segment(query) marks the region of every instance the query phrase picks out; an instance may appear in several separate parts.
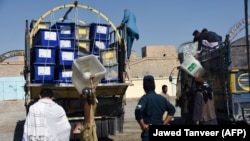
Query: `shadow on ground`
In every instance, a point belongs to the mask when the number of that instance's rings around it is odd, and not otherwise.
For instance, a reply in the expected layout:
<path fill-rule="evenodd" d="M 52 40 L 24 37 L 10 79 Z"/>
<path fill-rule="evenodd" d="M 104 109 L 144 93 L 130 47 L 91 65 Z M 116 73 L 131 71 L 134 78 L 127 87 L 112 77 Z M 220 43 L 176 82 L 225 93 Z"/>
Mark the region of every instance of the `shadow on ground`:
<path fill-rule="evenodd" d="M 12 141 L 22 141 L 23 129 L 24 124 L 25 120 L 21 120 L 23 121 L 18 121 L 16 125 L 14 136 L 14 140 Z M 172 125 L 185 125 L 185 122 L 183 118 L 179 117 L 175 117 L 173 121 L 169 124 Z M 113 139 L 106 137 L 104 138 L 99 138 L 98 141 L 114 141 Z M 81 141 L 78 139 L 72 139 L 69 141 Z M 140 135 L 139 133 L 138 136 Z"/>
<path fill-rule="evenodd" d="M 23 128 L 24 126 L 25 120 L 21 120 L 23 121 L 18 121 L 16 125 L 14 133 L 14 137 L 13 141 L 22 141 L 23 132 Z M 107 138 L 99 138 L 98 141 L 113 141 L 113 139 Z M 72 141 L 80 141 L 80 139 L 71 139 L 73 140 L 69 140 Z"/>
<path fill-rule="evenodd" d="M 15 128 L 14 137 L 13 141 L 22 141 L 23 132 L 23 128 L 25 121 L 26 120 L 21 120 L 23 121 L 18 121 Z"/>

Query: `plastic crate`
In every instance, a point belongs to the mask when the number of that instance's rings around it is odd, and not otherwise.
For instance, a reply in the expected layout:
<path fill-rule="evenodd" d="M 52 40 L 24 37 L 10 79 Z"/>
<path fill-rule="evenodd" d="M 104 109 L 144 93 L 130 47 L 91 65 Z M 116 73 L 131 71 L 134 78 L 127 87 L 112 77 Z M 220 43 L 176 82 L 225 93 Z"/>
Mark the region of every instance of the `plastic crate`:
<path fill-rule="evenodd" d="M 76 39 L 75 44 L 77 48 L 81 54 L 90 54 L 90 40 L 77 40 Z"/>
<path fill-rule="evenodd" d="M 47 29 L 39 29 L 37 33 L 36 33 L 34 37 L 34 41 L 33 43 L 34 45 L 49 46 L 57 46 L 59 45 L 58 38 L 58 34 L 57 30 Z"/>
<path fill-rule="evenodd" d="M 98 55 L 100 54 L 101 50 L 105 50 L 109 48 L 109 40 L 105 40 L 91 39 L 90 44 L 90 50 L 91 54 Z"/>
<path fill-rule="evenodd" d="M 65 37 L 74 38 L 75 36 L 75 23 L 67 23 L 57 22 L 50 28 L 54 29 L 59 30 L 59 37 L 61 38 Z"/>
<path fill-rule="evenodd" d="M 64 83 L 72 83 L 72 69 L 70 68 L 65 68 L 59 67 L 58 70 L 57 74 L 58 76 L 57 82 Z"/>
<path fill-rule="evenodd" d="M 114 83 L 120 83 L 122 81 L 118 78 L 114 78 L 116 79 L 111 79 L 107 80 L 103 79 L 102 78 L 101 83 L 105 84 Z"/>
<path fill-rule="evenodd" d="M 74 61 L 77 57 L 78 59 L 78 50 L 74 49 L 69 49 L 63 48 L 65 49 L 57 49 L 57 63 L 60 65 L 64 65 L 62 66 L 69 65 L 71 66 L 73 62 L 73 59 Z"/>
<path fill-rule="evenodd" d="M 31 72 L 32 80 L 32 82 L 43 83 L 53 83 L 54 81 L 55 64 L 46 64 L 38 63 L 34 63 L 33 66 L 33 68 Z"/>
<path fill-rule="evenodd" d="M 117 58 L 117 49 L 108 49 L 106 50 L 102 50 L 100 53 L 100 59 L 103 65 L 106 66 L 112 66 L 117 64 L 118 63 Z"/>
<path fill-rule="evenodd" d="M 109 40 L 109 30 L 110 26 L 108 24 L 92 23 L 91 22 L 90 29 L 90 39 L 96 39 L 105 40 Z"/>
<path fill-rule="evenodd" d="M 32 62 L 37 63 L 55 63 L 55 52 L 56 48 L 54 47 L 37 46 L 36 46 L 35 45 L 32 49 L 31 47 L 32 57 Z"/>
<path fill-rule="evenodd" d="M 74 48 L 75 46 L 75 40 L 74 39 L 66 38 L 60 38 L 59 41 L 59 48 Z"/>
<path fill-rule="evenodd" d="M 75 39 L 80 40 L 88 40 L 90 35 L 90 25 L 77 25 L 75 31 Z"/>
<path fill-rule="evenodd" d="M 41 22 L 37 25 L 36 30 L 41 29 L 48 29 L 49 28 L 51 23 L 49 22 Z M 30 24 L 30 32 L 34 27 L 34 26 L 37 21 L 36 20 L 32 20 Z"/>
<path fill-rule="evenodd" d="M 73 62 L 72 69 L 73 73 L 72 74 L 72 82 L 75 86 L 79 94 L 83 93 L 82 92 L 82 89 L 86 87 L 91 87 L 91 83 L 89 77 L 90 74 L 94 75 L 94 79 L 93 80 L 94 86 L 97 86 L 98 84 L 104 76 L 106 72 L 106 71 L 105 67 L 104 67 L 96 56 L 91 54 L 74 60 Z"/>
<path fill-rule="evenodd" d="M 55 80 L 54 84 L 58 86 L 74 86 L 72 83 L 72 81 L 65 81 L 59 80 Z"/>
<path fill-rule="evenodd" d="M 111 66 L 105 66 L 106 72 L 104 77 L 101 82 L 103 83 L 114 82 L 119 82 L 118 71 L 118 64 Z"/>

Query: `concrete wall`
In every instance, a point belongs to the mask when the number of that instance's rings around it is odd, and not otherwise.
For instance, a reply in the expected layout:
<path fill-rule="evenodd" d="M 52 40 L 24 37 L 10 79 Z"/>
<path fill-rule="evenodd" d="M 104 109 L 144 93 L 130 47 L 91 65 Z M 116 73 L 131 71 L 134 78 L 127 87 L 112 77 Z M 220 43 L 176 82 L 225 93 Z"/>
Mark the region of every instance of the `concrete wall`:
<path fill-rule="evenodd" d="M 18 77 L 0 77 L 0 101 L 5 100 L 17 100 L 24 99 L 25 96 L 24 87 L 25 82 L 24 77 L 20 76 Z"/>
<path fill-rule="evenodd" d="M 156 87 L 155 91 L 158 93 L 160 93 L 162 91 L 161 88 L 163 84 L 166 84 L 168 87 L 168 94 L 172 97 L 176 97 L 176 77 L 173 77 L 173 81 L 171 82 L 169 82 L 168 78 L 164 77 L 159 78 L 155 77 L 155 83 Z M 129 86 L 126 92 L 126 98 L 137 98 L 141 97 L 145 93 L 143 89 L 143 82 L 142 78 L 140 79 L 133 79 L 134 86 Z"/>
<path fill-rule="evenodd" d="M 155 77 L 168 77 L 173 69 L 174 67 L 179 66 L 179 64 L 176 58 L 166 58 L 162 57 L 160 58 L 142 58 L 141 60 L 135 61 L 131 61 L 131 63 L 129 63 L 131 75 L 132 78 L 143 78 L 144 75 L 150 74 L 154 74 Z M 177 75 L 177 71 L 178 70 L 174 69 L 173 75 Z"/>
<path fill-rule="evenodd" d="M 169 45 L 162 45 L 160 46 L 145 46 L 141 49 L 142 51 L 142 58 L 147 57 L 167 57 L 167 58 L 171 57 L 175 57 L 177 56 L 175 46 Z"/>
<path fill-rule="evenodd" d="M 8 59 L 0 63 L 0 101 L 5 100 L 17 100 L 24 99 L 25 94 L 24 89 L 25 80 L 24 79 L 23 72 L 24 62 L 23 57 L 15 57 Z"/>
<path fill-rule="evenodd" d="M 133 78 L 143 78 L 143 76 L 148 74 L 152 74 L 156 77 L 167 77 L 169 76 L 171 72 L 174 74 L 171 74 L 175 76 L 177 75 L 177 71 L 176 69 L 172 72 L 175 67 L 180 65 L 179 61 L 178 60 L 178 55 L 174 46 L 168 45 L 170 46 L 146 46 L 142 48 L 142 57 L 137 57 L 137 56 L 134 51 L 133 53 L 132 51 L 130 62 L 129 64 L 130 68 L 131 76 Z"/>
<path fill-rule="evenodd" d="M 11 77 L 16 76 L 23 76 L 22 74 L 24 65 L 24 61 L 20 60 L 7 60 L 1 63 L 0 64 L 0 77 L 4 77 L 9 76 Z"/>
<path fill-rule="evenodd" d="M 3 65 L 1 63 L 0 67 L 0 71 L 1 77 L 8 76 L 21 76 L 21 74 L 23 70 L 23 64 L 17 65 L 12 65 L 14 64 L 10 65 L 7 65 L 9 64 Z"/>

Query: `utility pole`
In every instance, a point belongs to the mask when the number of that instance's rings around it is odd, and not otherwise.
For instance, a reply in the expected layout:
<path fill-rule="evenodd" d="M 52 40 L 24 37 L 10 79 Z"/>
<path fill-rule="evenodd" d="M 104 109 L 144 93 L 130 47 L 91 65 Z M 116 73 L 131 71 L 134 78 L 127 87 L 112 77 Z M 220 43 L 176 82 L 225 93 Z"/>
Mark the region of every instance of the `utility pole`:
<path fill-rule="evenodd" d="M 248 78 L 249 82 L 249 91 L 250 89 L 250 74 L 249 69 L 250 71 L 249 60 L 249 47 L 248 32 L 248 0 L 244 0 L 245 14 L 245 26 L 246 40 L 247 55 L 248 69 L 248 76 L 249 80 Z"/>

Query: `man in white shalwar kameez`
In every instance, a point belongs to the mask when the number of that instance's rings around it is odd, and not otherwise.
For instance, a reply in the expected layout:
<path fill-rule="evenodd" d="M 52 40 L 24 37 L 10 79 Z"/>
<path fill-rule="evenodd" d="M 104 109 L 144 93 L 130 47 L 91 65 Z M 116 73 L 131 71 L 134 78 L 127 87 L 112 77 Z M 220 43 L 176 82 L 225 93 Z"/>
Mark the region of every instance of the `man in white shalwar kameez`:
<path fill-rule="evenodd" d="M 24 126 L 23 141 L 69 141 L 70 139 L 71 126 L 68 120 L 65 112 L 63 108 L 52 100 L 53 96 L 53 94 L 52 90 L 48 89 L 43 89 L 40 94 L 40 98 L 37 102 L 30 106 L 28 114 L 26 118 Z"/>

